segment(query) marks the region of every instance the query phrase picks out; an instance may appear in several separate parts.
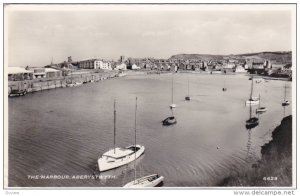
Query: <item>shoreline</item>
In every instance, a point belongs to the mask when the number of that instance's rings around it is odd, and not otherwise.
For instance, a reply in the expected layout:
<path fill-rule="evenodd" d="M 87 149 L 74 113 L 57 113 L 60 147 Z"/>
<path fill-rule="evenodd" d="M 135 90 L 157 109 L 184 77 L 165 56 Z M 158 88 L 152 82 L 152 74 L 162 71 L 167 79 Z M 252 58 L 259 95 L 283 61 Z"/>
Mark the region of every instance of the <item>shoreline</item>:
<path fill-rule="evenodd" d="M 49 90 L 58 88 L 73 87 L 79 86 L 86 83 L 99 82 L 99 81 L 117 77 L 130 76 L 156 75 L 162 75 L 169 74 L 173 73 L 169 71 L 149 70 L 128 70 L 121 72 L 114 71 L 102 72 L 98 72 L 87 70 L 80 70 L 75 74 L 58 78 L 46 78 L 29 80 L 17 81 L 8 81 L 8 96 L 12 96 L 17 95 L 21 96 L 27 93 L 33 93 L 38 91 Z M 193 74 L 216 75 L 243 75 L 251 77 L 254 74 L 244 73 L 233 73 L 235 72 L 229 73 L 214 72 L 202 71 L 190 71 L 186 70 L 182 71 L 180 70 L 176 73 L 181 74 L 186 74 L 188 73 Z M 291 81 L 286 78 L 278 78 L 262 76 L 258 75 L 254 75 L 255 78 L 260 78 L 266 80 L 272 80 Z M 69 85 L 70 79 L 74 85 Z M 10 94 L 14 90 L 15 93 Z"/>
<path fill-rule="evenodd" d="M 255 164 L 248 168 L 244 168 L 236 169 L 236 171 L 223 179 L 217 186 L 230 187 L 250 186 L 265 187 L 292 187 L 292 115 L 283 118 L 280 125 L 277 126 L 272 133 L 272 140 L 264 145 L 263 145 L 261 150 L 262 156 L 260 160 Z"/>
<path fill-rule="evenodd" d="M 26 93 L 24 94 L 19 94 L 19 96 L 25 95 L 27 93 L 32 93 L 45 90 L 49 90 L 59 88 L 74 87 L 79 86 L 86 83 L 100 82 L 100 81 L 112 78 L 119 77 L 123 77 L 120 73 L 113 71 L 109 72 L 79 72 L 76 74 L 71 75 L 73 76 L 68 76 L 56 78 L 46 78 L 29 80 L 19 81 L 8 81 L 8 97 L 12 91 L 12 90 L 16 90 L 22 92 L 26 91 Z M 72 83 L 75 85 L 70 85 L 70 83 Z"/>

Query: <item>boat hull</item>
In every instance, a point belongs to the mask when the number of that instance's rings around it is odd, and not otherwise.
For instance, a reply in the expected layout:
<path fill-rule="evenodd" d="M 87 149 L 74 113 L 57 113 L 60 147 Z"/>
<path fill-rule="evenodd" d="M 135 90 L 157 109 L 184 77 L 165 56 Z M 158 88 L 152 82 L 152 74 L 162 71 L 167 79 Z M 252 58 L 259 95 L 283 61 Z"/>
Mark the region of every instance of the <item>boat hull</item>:
<path fill-rule="evenodd" d="M 259 105 L 260 101 L 259 99 L 250 99 L 252 100 L 247 100 L 246 103 L 246 105 Z"/>
<path fill-rule="evenodd" d="M 15 90 L 11 92 L 10 91 L 9 96 L 23 96 L 27 94 L 27 90 Z"/>
<path fill-rule="evenodd" d="M 170 107 L 170 109 L 176 108 L 176 104 L 171 104 Z"/>
<path fill-rule="evenodd" d="M 163 125 L 166 126 L 172 125 L 177 123 L 176 118 L 172 116 L 173 117 L 169 117 L 162 121 Z"/>
<path fill-rule="evenodd" d="M 255 117 L 254 117 L 250 118 L 250 119 L 246 121 L 246 127 L 247 129 L 251 129 L 259 125 L 259 119 Z"/>
<path fill-rule="evenodd" d="M 264 107 L 262 107 L 257 109 L 256 108 L 256 113 L 262 113 L 267 111 L 268 110 Z"/>
<path fill-rule="evenodd" d="M 287 101 L 285 102 L 284 103 L 283 101 L 282 106 L 287 106 L 291 104 Z"/>
<path fill-rule="evenodd" d="M 123 187 L 128 188 L 136 188 L 151 187 L 155 187 L 162 183 L 164 179 L 164 177 L 162 176 L 160 176 L 153 180 L 152 178 L 158 176 L 157 174 L 153 174 L 145 177 L 140 178 L 130 182 Z"/>
<path fill-rule="evenodd" d="M 146 147 L 137 145 L 139 148 L 140 146 L 139 150 L 138 150 L 134 153 L 125 157 L 121 159 L 117 159 L 116 161 L 112 162 L 106 161 L 105 158 L 102 157 L 98 159 L 98 168 L 100 172 L 108 171 L 109 170 L 120 167 L 124 165 L 128 164 L 136 159 L 138 159 L 144 152 Z M 129 148 L 128 146 L 127 148 Z M 135 155 L 136 152 L 136 156 Z"/>

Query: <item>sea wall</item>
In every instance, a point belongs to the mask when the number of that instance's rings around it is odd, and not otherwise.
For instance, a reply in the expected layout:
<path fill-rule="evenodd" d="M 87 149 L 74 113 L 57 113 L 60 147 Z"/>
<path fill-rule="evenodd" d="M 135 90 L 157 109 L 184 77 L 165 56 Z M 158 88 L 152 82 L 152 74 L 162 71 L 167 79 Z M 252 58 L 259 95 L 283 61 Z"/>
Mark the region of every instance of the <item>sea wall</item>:
<path fill-rule="evenodd" d="M 73 74 L 68 76 L 57 78 L 45 78 L 29 80 L 21 81 L 9 81 L 8 84 L 8 93 L 9 95 L 12 90 L 24 90 L 28 93 L 44 90 L 48 90 L 58 88 L 67 87 L 67 83 L 74 82 L 86 83 L 91 82 L 99 82 L 99 81 L 119 76 L 119 73 L 115 71 L 110 71 L 112 72 L 88 73 L 81 73 Z"/>

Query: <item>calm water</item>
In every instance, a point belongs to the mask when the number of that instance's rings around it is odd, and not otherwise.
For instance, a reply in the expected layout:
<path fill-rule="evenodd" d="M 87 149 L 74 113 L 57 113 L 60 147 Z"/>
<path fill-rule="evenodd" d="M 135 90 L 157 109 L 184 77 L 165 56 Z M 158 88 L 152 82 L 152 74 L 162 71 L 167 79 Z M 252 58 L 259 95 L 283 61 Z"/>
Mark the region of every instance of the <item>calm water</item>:
<path fill-rule="evenodd" d="M 247 167 L 260 157 L 261 146 L 270 140 L 272 131 L 280 122 L 283 117 L 291 114 L 291 106 L 286 107 L 285 112 L 281 104 L 284 94 L 284 85 L 288 84 L 287 97 L 291 101 L 291 82 L 274 81 L 254 83 L 254 95 L 261 95 L 262 105 L 267 107 L 268 111 L 259 116 L 260 121 L 259 126 L 251 130 L 245 129 L 245 122 L 249 117 L 249 107 L 245 107 L 245 100 L 249 98 L 251 82 L 248 76 L 238 75 L 226 75 L 174 74 L 174 101 L 177 105 L 175 112 L 177 124 L 173 126 L 163 127 L 160 122 L 171 114 L 169 107 L 171 100 L 171 88 L 172 74 L 159 75 L 131 76 L 103 81 L 99 83 L 90 83 L 79 87 L 58 89 L 30 94 L 23 97 L 9 98 L 9 186 L 44 187 L 80 187 L 121 186 L 133 180 L 133 164 L 125 166 L 113 171 L 102 174 L 102 179 L 61 179 L 57 180 L 45 179 L 28 179 L 28 175 L 93 175 L 98 157 L 113 146 L 113 98 L 117 100 L 117 145 L 123 147 L 134 143 L 134 118 L 135 96 L 138 97 L 137 137 L 138 143 L 144 145 L 146 149 L 145 153 L 137 162 L 137 177 L 155 173 L 165 176 L 164 186 L 213 186 L 237 167 Z M 189 78 L 191 102 L 183 100 L 187 93 L 187 82 Z M 224 80 L 228 90 L 223 93 Z M 103 179 L 113 175 L 115 179 Z"/>

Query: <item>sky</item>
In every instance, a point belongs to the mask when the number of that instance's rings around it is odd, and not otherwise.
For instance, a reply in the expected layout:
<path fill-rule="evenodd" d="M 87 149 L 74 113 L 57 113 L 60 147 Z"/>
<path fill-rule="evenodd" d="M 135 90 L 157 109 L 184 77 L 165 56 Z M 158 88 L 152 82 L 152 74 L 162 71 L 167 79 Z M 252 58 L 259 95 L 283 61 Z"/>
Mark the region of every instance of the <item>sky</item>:
<path fill-rule="evenodd" d="M 166 58 L 176 54 L 236 54 L 267 51 L 292 51 L 292 17 L 291 12 L 287 10 L 257 9 L 213 9 L 179 9 L 167 9 L 162 5 L 149 9 L 145 8 L 141 9 L 137 6 L 126 9 L 85 9 L 83 5 L 73 9 L 6 9 L 5 15 L 6 49 L 8 66 L 44 66 L 51 63 L 52 58 L 54 63 L 64 62 L 70 55 L 74 61 L 91 58 L 118 59 L 122 54 L 126 57 L 143 57 Z"/>

